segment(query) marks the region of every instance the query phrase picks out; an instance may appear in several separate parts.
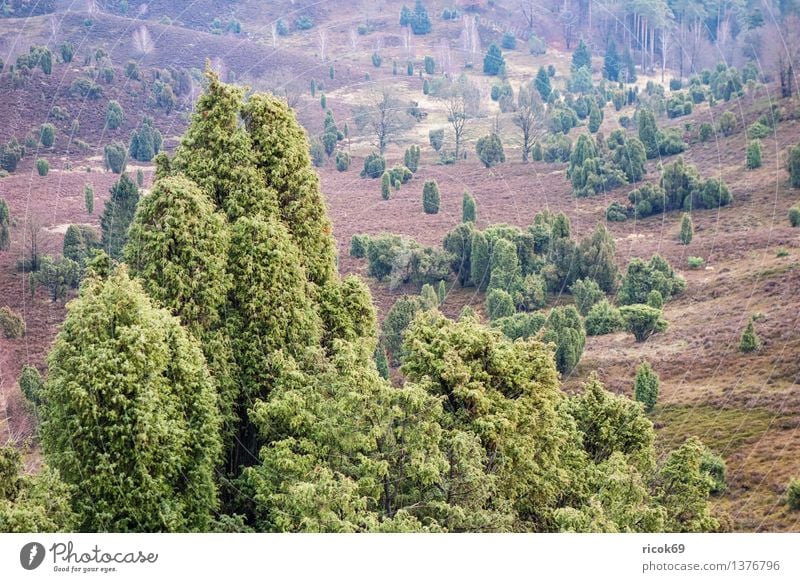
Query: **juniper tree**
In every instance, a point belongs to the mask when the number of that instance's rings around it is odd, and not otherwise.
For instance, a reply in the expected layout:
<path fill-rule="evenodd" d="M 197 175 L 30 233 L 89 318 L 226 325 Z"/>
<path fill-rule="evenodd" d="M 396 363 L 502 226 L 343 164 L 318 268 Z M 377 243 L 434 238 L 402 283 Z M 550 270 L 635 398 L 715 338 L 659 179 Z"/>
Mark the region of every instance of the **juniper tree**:
<path fill-rule="evenodd" d="M 421 305 L 423 309 L 434 309 L 438 307 L 439 303 L 438 295 L 432 284 L 425 283 L 422 288 L 420 295 Z"/>
<path fill-rule="evenodd" d="M 8 206 L 4 198 L 0 198 L 0 251 L 8 250 L 10 246 L 10 215 Z"/>
<path fill-rule="evenodd" d="M 388 172 L 384 172 L 382 176 L 381 183 L 381 195 L 384 200 L 389 200 L 391 193 L 391 174 Z"/>
<path fill-rule="evenodd" d="M 57 337 L 49 357 L 49 374 L 42 394 L 41 437 L 45 458 L 74 489 L 72 505 L 79 517 L 79 531 L 205 531 L 218 502 L 213 473 L 220 454 L 219 423 L 216 396 L 200 347 L 166 310 L 155 307 L 139 285 L 130 279 L 124 266 L 103 277 L 93 273 L 84 281 L 79 298 L 69 304 L 67 317 Z"/>
<path fill-rule="evenodd" d="M 632 305 L 626 305 L 620 308 L 620 313 L 627 330 L 633 334 L 637 342 L 643 342 L 651 336 L 656 333 L 664 331 L 667 327 L 667 322 L 663 319 L 661 310 L 644 304 L 636 304 Z"/>
<path fill-rule="evenodd" d="M 800 188 L 800 143 L 794 146 L 789 148 L 786 160 L 787 169 L 789 173 L 790 185 L 795 188 Z"/>
<path fill-rule="evenodd" d="M 423 190 L 423 196 L 422 200 L 423 204 L 423 209 L 426 214 L 436 214 L 439 212 L 440 202 L 440 196 L 438 186 L 435 180 L 429 180 L 424 183 Z"/>
<path fill-rule="evenodd" d="M 450 254 L 452 258 L 450 266 L 452 271 L 456 274 L 459 284 L 463 287 L 467 286 L 470 282 L 472 259 L 472 244 L 474 229 L 473 223 L 469 222 L 462 222 L 446 234 L 443 240 L 443 248 Z"/>
<path fill-rule="evenodd" d="M 490 265 L 490 277 L 488 289 L 501 289 L 513 297 L 520 287 L 522 282 L 520 269 L 516 246 L 512 242 L 501 238 L 494 243 L 491 256 Z"/>
<path fill-rule="evenodd" d="M 477 217 L 477 212 L 475 199 L 469 191 L 464 191 L 462 202 L 462 222 L 466 223 L 469 222 L 475 224 Z"/>
<path fill-rule="evenodd" d="M 638 130 L 638 136 L 644 146 L 647 158 L 650 159 L 658 157 L 659 153 L 658 138 L 658 130 L 653 112 L 643 108 L 639 113 Z"/>
<path fill-rule="evenodd" d="M 751 141 L 748 145 L 746 152 L 746 165 L 747 169 L 755 169 L 760 167 L 762 163 L 762 153 L 761 142 L 757 139 Z"/>
<path fill-rule="evenodd" d="M 100 221 L 102 235 L 101 240 L 101 246 L 112 258 L 117 259 L 121 258 L 124 245 L 127 241 L 128 229 L 133 219 L 139 200 L 138 186 L 125 173 L 116 184 L 110 189 L 110 196 L 105 205 Z"/>
<path fill-rule="evenodd" d="M 544 67 L 540 67 L 537 73 L 537 75 L 534 81 L 534 86 L 540 95 L 542 100 L 547 101 L 552 91 L 550 80 L 550 77 Z"/>
<path fill-rule="evenodd" d="M 643 361 L 637 369 L 635 380 L 634 393 L 635 400 L 642 403 L 646 412 L 651 412 L 655 406 L 658 396 L 660 382 L 658 376 L 647 361 Z"/>
<path fill-rule="evenodd" d="M 692 220 L 689 214 L 684 213 L 681 220 L 679 240 L 680 240 L 681 244 L 686 245 L 690 244 L 693 238 L 694 229 Z"/>
<path fill-rule="evenodd" d="M 739 348 L 740 351 L 746 353 L 757 351 L 760 347 L 761 342 L 756 333 L 755 330 L 753 318 L 750 319 L 740 339 Z"/>

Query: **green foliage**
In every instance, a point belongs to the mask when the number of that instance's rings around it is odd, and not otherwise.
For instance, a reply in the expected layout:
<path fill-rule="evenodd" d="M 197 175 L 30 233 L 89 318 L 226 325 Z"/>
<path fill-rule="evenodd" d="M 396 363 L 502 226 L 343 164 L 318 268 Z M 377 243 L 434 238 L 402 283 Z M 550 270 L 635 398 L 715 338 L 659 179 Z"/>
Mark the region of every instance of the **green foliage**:
<path fill-rule="evenodd" d="M 464 222 L 459 224 L 446 234 L 443 240 L 443 248 L 452 256 L 451 269 L 456 275 L 461 286 L 464 287 L 470 284 L 472 246 L 474 227 L 472 222 Z"/>
<path fill-rule="evenodd" d="M 725 136 L 730 136 L 736 130 L 737 122 L 736 117 L 731 111 L 727 111 L 721 115 L 718 121 L 717 126 L 718 131 Z"/>
<path fill-rule="evenodd" d="M 121 174 L 124 172 L 127 162 L 127 154 L 125 146 L 122 143 L 115 141 L 110 144 L 106 145 L 104 149 L 104 165 L 106 169 L 111 171 L 116 174 Z"/>
<path fill-rule="evenodd" d="M 638 129 L 638 136 L 644 146 L 647 158 L 652 159 L 658 157 L 659 153 L 658 136 L 658 130 L 653 112 L 646 109 L 639 110 Z"/>
<path fill-rule="evenodd" d="M 384 200 L 389 200 L 391 193 L 391 188 L 392 184 L 391 175 L 389 172 L 384 172 L 382 176 L 381 183 L 381 195 Z"/>
<path fill-rule="evenodd" d="M 36 475 L 22 475 L 22 459 L 19 451 L 7 445 L 0 449 L 0 531 L 7 533 L 29 534 L 33 532 L 44 533 L 71 532 L 75 529 L 76 517 L 70 506 L 70 497 L 73 490 L 60 480 L 58 474 L 49 467 L 45 467 Z"/>
<path fill-rule="evenodd" d="M 695 437 L 690 437 L 680 448 L 670 453 L 657 475 L 658 490 L 655 498 L 667 511 L 664 527 L 665 531 L 680 532 L 693 532 L 714 531 L 719 528 L 719 522 L 712 516 L 708 498 L 714 486 L 714 482 L 710 475 L 703 469 L 703 459 L 708 449 Z"/>
<path fill-rule="evenodd" d="M 413 145 L 407 148 L 404 155 L 404 163 L 405 167 L 409 169 L 412 173 L 416 173 L 418 169 L 419 165 L 420 155 L 420 150 L 419 146 Z"/>
<path fill-rule="evenodd" d="M 40 141 L 43 147 L 48 148 L 52 147 L 54 143 L 56 134 L 56 130 L 54 125 L 50 123 L 43 123 L 40 128 Z"/>
<path fill-rule="evenodd" d="M 463 195 L 462 204 L 462 222 L 466 223 L 469 222 L 474 224 L 477 219 L 477 211 L 476 202 L 472 194 L 467 191 L 465 191 Z"/>
<path fill-rule="evenodd" d="M 436 309 L 439 305 L 439 300 L 437 291 L 431 284 L 427 283 L 422 286 L 420 294 L 421 306 L 423 310 Z"/>
<path fill-rule="evenodd" d="M 616 49 L 616 45 L 612 39 L 608 45 L 604 57 L 603 74 L 605 78 L 611 81 L 618 81 L 622 67 L 622 63 Z"/>
<path fill-rule="evenodd" d="M 482 291 L 487 289 L 490 279 L 490 253 L 489 244 L 485 235 L 481 232 L 476 230 L 472 235 L 471 248 L 470 282 Z"/>
<path fill-rule="evenodd" d="M 363 234 L 356 234 L 352 236 L 349 251 L 350 256 L 356 258 L 365 258 L 367 254 L 367 250 L 370 239 L 369 235 Z"/>
<path fill-rule="evenodd" d="M 46 458 L 68 484 L 75 486 L 72 502 L 80 520 L 80 531 L 204 531 L 217 504 L 214 470 L 220 453 L 219 422 L 215 390 L 199 346 L 166 311 L 155 307 L 138 284 L 129 279 L 123 266 L 104 279 L 91 275 L 82 287 L 80 297 L 72 303 L 49 358 L 49 372 L 43 395 L 41 437 Z"/>
<path fill-rule="evenodd" d="M 45 159 L 36 159 L 36 166 L 38 175 L 42 177 L 46 176 L 49 172 L 49 162 Z"/>
<path fill-rule="evenodd" d="M 791 227 L 796 227 L 800 226 L 800 206 L 792 206 L 789 211 L 788 216 Z"/>
<path fill-rule="evenodd" d="M 719 495 L 725 491 L 727 487 L 726 476 L 727 469 L 724 461 L 720 456 L 715 454 L 710 450 L 706 448 L 701 463 L 701 470 L 709 475 L 712 481 L 710 492 L 713 495 Z"/>
<path fill-rule="evenodd" d="M 44 385 L 44 381 L 38 370 L 34 366 L 24 365 L 21 372 L 18 383 L 21 391 L 25 397 L 34 407 L 38 407 L 41 403 L 41 396 Z"/>
<path fill-rule="evenodd" d="M 335 163 L 337 171 L 341 172 L 348 171 L 351 160 L 350 155 L 346 152 L 340 150 L 336 152 L 335 159 Z"/>
<path fill-rule="evenodd" d="M 495 132 L 479 139 L 476 144 L 476 152 L 478 157 L 485 167 L 490 168 L 498 163 L 505 162 L 505 156 L 501 139 Z"/>
<path fill-rule="evenodd" d="M 361 173 L 361 177 L 377 178 L 382 176 L 386 168 L 386 162 L 382 155 L 372 152 L 364 159 L 364 168 Z"/>
<path fill-rule="evenodd" d="M 117 100 L 112 100 L 108 102 L 106 113 L 106 125 L 110 130 L 114 130 L 120 127 L 124 121 L 125 118 L 123 109 Z"/>
<path fill-rule="evenodd" d="M 663 309 L 664 300 L 659 290 L 654 289 L 649 292 L 647 296 L 646 305 L 660 310 Z"/>
<path fill-rule="evenodd" d="M 585 42 L 581 39 L 578 46 L 572 56 L 572 68 L 575 70 L 585 67 L 591 70 L 592 65 L 591 60 L 592 55 Z"/>
<path fill-rule="evenodd" d="M 15 312 L 9 306 L 0 307 L 0 330 L 6 339 L 14 339 L 22 337 L 25 335 L 26 327 L 25 322 L 21 315 Z"/>
<path fill-rule="evenodd" d="M 601 109 L 593 105 L 590 110 L 588 128 L 591 133 L 596 133 L 599 129 L 603 119 L 603 115 Z"/>
<path fill-rule="evenodd" d="M 429 56 L 424 56 L 424 70 L 426 74 L 431 75 L 435 74 L 435 62 L 433 58 Z"/>
<path fill-rule="evenodd" d="M 429 141 L 434 150 L 438 152 L 441 148 L 443 144 L 444 140 L 444 129 L 430 129 L 429 132 Z"/>
<path fill-rule="evenodd" d="M 435 180 L 429 180 L 424 183 L 422 197 L 423 209 L 426 214 L 436 214 L 439 212 L 440 204 L 440 195 L 438 185 Z"/>
<path fill-rule="evenodd" d="M 25 150 L 24 146 L 20 145 L 16 138 L 12 136 L 7 144 L 0 147 L 0 167 L 7 172 L 12 172 L 16 170 L 18 163 L 22 158 L 24 156 Z"/>
<path fill-rule="evenodd" d="M 749 143 L 746 152 L 746 169 L 755 169 L 760 167 L 762 163 L 762 152 L 761 143 L 757 138 Z"/>
<path fill-rule="evenodd" d="M 691 256 L 687 257 L 688 268 L 695 269 L 699 269 L 704 263 L 704 259 L 700 257 Z"/>
<path fill-rule="evenodd" d="M 494 288 L 487 293 L 486 300 L 486 308 L 489 319 L 493 321 L 502 318 L 508 317 L 512 315 L 516 312 L 514 301 L 511 295 L 501 288 Z"/>
<path fill-rule="evenodd" d="M 740 339 L 739 350 L 744 353 L 748 353 L 756 351 L 762 346 L 759 338 L 755 331 L 753 318 L 750 319 Z"/>
<path fill-rule="evenodd" d="M 568 83 L 568 90 L 573 93 L 579 93 L 584 94 L 591 93 L 594 89 L 591 75 L 591 71 L 589 67 L 581 67 L 573 70 Z"/>
<path fill-rule="evenodd" d="M 614 130 L 609 137 L 608 142 L 611 160 L 615 166 L 619 168 L 625 175 L 627 181 L 631 183 L 641 181 L 645 172 L 646 154 L 645 149 L 641 141 L 636 138 L 628 138 L 625 132 L 621 130 Z"/>
<path fill-rule="evenodd" d="M 679 240 L 684 245 L 689 245 L 693 239 L 694 229 L 692 220 L 690 214 L 684 213 L 681 220 Z"/>
<path fill-rule="evenodd" d="M 643 405 L 645 412 L 652 412 L 657 400 L 659 391 L 660 381 L 658 376 L 647 361 L 643 361 L 637 369 L 635 380 L 634 393 L 634 399 Z"/>
<path fill-rule="evenodd" d="M 110 196 L 105 205 L 103 214 L 100 219 L 101 231 L 101 245 L 108 255 L 115 259 L 121 259 L 123 248 L 128 239 L 128 229 L 133 219 L 139 199 L 138 187 L 125 173 L 116 184 L 110 189 Z"/>
<path fill-rule="evenodd" d="M 59 45 L 59 49 L 63 63 L 71 63 L 74 55 L 74 45 L 70 42 L 64 42 Z"/>
<path fill-rule="evenodd" d="M 795 511 L 800 509 L 800 479 L 794 478 L 789 483 L 786 489 L 786 501 L 789 509 Z"/>
<path fill-rule="evenodd" d="M 534 81 L 534 86 L 541 96 L 542 100 L 547 101 L 552 91 L 550 80 L 550 77 L 544 67 L 540 67 L 537 73 L 537 75 Z"/>
<path fill-rule="evenodd" d="M 618 299 L 621 305 L 646 303 L 648 294 L 654 289 L 659 291 L 665 301 L 682 292 L 686 285 L 685 280 L 678 276 L 666 260 L 656 254 L 647 263 L 641 259 L 635 258 L 630 261 L 619 292 Z"/>
<path fill-rule="evenodd" d="M 620 308 L 620 314 L 627 330 L 633 334 L 637 342 L 643 342 L 654 334 L 665 331 L 667 327 L 667 322 L 663 319 L 661 310 L 645 304 L 634 304 L 632 305 L 625 305 Z"/>
<path fill-rule="evenodd" d="M 0 251 L 8 250 L 10 246 L 10 215 L 7 203 L 4 198 L 0 198 Z"/>
<path fill-rule="evenodd" d="M 612 222 L 625 222 L 628 218 L 628 212 L 626 208 L 614 200 L 609 206 L 606 211 L 606 220 Z"/>
<path fill-rule="evenodd" d="M 604 298 L 592 306 L 588 312 L 584 322 L 587 335 L 592 336 L 603 335 L 616 332 L 624 329 L 624 323 L 619 310 L 610 303 Z"/>
<path fill-rule="evenodd" d="M 594 305 L 604 298 L 604 293 L 596 282 L 591 279 L 578 279 L 571 287 L 571 292 L 575 300 L 576 307 L 581 315 L 586 316 Z"/>
<path fill-rule="evenodd" d="M 70 258 L 62 257 L 55 260 L 48 256 L 44 256 L 41 260 L 40 268 L 32 275 L 34 284 L 41 285 L 48 289 L 52 302 L 65 298 L 68 290 L 77 287 L 80 279 L 81 268 L 79 264 Z"/>
<path fill-rule="evenodd" d="M 488 289 L 502 289 L 513 297 L 515 293 L 519 291 L 522 282 L 519 261 L 517 254 L 517 248 L 514 243 L 504 238 L 501 238 L 493 243 L 490 264 L 490 277 Z"/>
<path fill-rule="evenodd" d="M 505 69 L 505 61 L 502 55 L 502 51 L 496 44 L 492 43 L 489 47 L 483 61 L 483 72 L 487 75 L 499 75 Z"/>
<path fill-rule="evenodd" d="M 17 69 L 25 69 L 32 70 L 37 67 L 41 68 L 44 74 L 50 75 L 52 71 L 53 56 L 51 51 L 46 47 L 33 45 L 29 47 L 29 52 L 21 54 L 17 57 L 16 66 Z"/>
<path fill-rule="evenodd" d="M 405 296 L 396 300 L 388 312 L 383 322 L 381 329 L 381 333 L 382 341 L 388 352 L 392 363 L 397 364 L 400 362 L 403 356 L 403 335 L 417 314 L 422 308 L 422 304 L 419 297 L 413 297 Z"/>
<path fill-rule="evenodd" d="M 800 188 L 800 144 L 788 149 L 787 160 L 787 167 L 790 177 L 790 185 L 795 188 Z"/>
<path fill-rule="evenodd" d="M 93 214 L 94 204 L 94 190 L 91 184 L 87 183 L 84 187 L 84 198 L 86 210 L 88 214 Z"/>
<path fill-rule="evenodd" d="M 617 285 L 618 271 L 615 260 L 616 244 L 612 235 L 602 223 L 598 223 L 591 236 L 582 239 L 577 249 L 578 275 L 585 279 L 590 279 L 597 283 L 600 289 L 607 293 L 614 293 Z"/>
<path fill-rule="evenodd" d="M 425 283 L 435 283 L 449 276 L 452 257 L 449 253 L 421 245 L 412 240 L 396 235 L 384 235 L 370 237 L 367 248 L 368 270 L 368 275 L 380 280 L 390 278 L 390 288 L 406 283 L 411 282 L 421 286 Z"/>
<path fill-rule="evenodd" d="M 129 144 L 129 152 L 132 158 L 138 161 L 149 162 L 158 154 L 161 149 L 163 139 L 159 130 L 154 127 L 152 118 L 145 117 L 140 127 L 132 132 Z"/>
<path fill-rule="evenodd" d="M 85 225 L 70 225 L 65 234 L 63 245 L 63 256 L 76 262 L 82 269 L 93 250 L 99 247 L 99 242 L 96 230 L 93 227 Z"/>
<path fill-rule="evenodd" d="M 544 143 L 543 148 L 543 161 L 548 163 L 565 162 L 569 160 L 572 148 L 572 143 L 565 135 L 556 135 L 554 136 L 549 136 Z"/>

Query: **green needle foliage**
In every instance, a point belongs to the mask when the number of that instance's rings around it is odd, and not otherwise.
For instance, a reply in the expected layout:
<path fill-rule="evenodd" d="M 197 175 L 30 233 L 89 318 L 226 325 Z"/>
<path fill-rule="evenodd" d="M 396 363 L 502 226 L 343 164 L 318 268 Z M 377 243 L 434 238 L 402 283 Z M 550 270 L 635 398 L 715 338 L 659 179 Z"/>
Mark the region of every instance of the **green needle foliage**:
<path fill-rule="evenodd" d="M 690 214 L 683 214 L 681 221 L 679 239 L 682 245 L 686 245 L 690 244 L 693 238 L 694 230 L 693 223 Z"/>
<path fill-rule="evenodd" d="M 756 351 L 760 348 L 761 343 L 755 331 L 753 319 L 748 320 L 748 324 L 743 332 L 740 340 L 739 349 L 741 352 L 748 353 Z"/>
<path fill-rule="evenodd" d="M 155 307 L 139 285 L 128 277 L 127 269 L 121 266 L 104 278 L 92 272 L 81 288 L 80 297 L 69 305 L 68 313 L 49 358 L 49 374 L 42 394 L 41 439 L 46 458 L 68 484 L 75 486 L 71 504 L 79 516 L 80 531 L 203 531 L 209 527 L 211 513 L 218 507 L 214 470 L 220 454 L 219 419 L 216 393 L 199 346 L 166 310 Z"/>
<path fill-rule="evenodd" d="M 471 193 L 465 191 L 463 195 L 462 206 L 462 222 L 466 223 L 468 222 L 475 223 L 477 219 L 477 213 L 476 202 Z"/>
<path fill-rule="evenodd" d="M 644 361 L 637 369 L 635 380 L 634 396 L 635 400 L 642 403 L 646 412 L 651 412 L 656 404 L 658 395 L 660 382 L 658 376 L 647 361 Z"/>

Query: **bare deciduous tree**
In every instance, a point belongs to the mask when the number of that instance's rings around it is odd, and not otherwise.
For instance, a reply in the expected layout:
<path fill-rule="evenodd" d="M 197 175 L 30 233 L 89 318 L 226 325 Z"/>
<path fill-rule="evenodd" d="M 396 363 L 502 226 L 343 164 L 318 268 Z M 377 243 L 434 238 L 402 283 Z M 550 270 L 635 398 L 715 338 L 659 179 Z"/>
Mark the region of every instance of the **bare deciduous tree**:
<path fill-rule="evenodd" d="M 409 127 L 413 122 L 406 112 L 406 107 L 395 95 L 389 86 L 384 85 L 373 90 L 367 105 L 354 108 L 353 113 L 357 128 L 361 131 L 371 135 L 373 144 L 377 147 L 382 156 L 387 146 L 399 132 Z"/>
<path fill-rule="evenodd" d="M 527 87 L 522 86 L 518 93 L 518 106 L 512 117 L 514 124 L 521 129 L 522 137 L 522 158 L 523 162 L 527 162 L 532 148 L 535 141 L 542 133 L 544 126 L 545 109 L 538 92 Z"/>

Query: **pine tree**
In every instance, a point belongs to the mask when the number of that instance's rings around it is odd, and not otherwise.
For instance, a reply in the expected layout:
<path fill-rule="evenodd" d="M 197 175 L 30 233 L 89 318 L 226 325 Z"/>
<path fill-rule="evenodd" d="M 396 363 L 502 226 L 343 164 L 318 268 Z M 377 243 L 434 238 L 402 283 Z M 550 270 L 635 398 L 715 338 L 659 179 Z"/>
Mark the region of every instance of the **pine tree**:
<path fill-rule="evenodd" d="M 740 340 L 739 349 L 741 352 L 748 353 L 756 351 L 760 348 L 761 343 L 755 331 L 753 318 L 750 318 Z"/>
<path fill-rule="evenodd" d="M 103 278 L 92 273 L 82 286 L 80 297 L 72 303 L 49 358 L 49 373 L 43 393 L 41 439 L 46 458 L 68 484 L 75 486 L 72 503 L 80 518 L 80 531 L 206 531 L 218 502 L 213 474 L 220 455 L 219 422 L 215 390 L 199 346 L 167 311 L 155 307 L 138 284 L 130 280 L 124 265 Z"/>
<path fill-rule="evenodd" d="M 477 212 L 475 198 L 466 190 L 463 195 L 462 204 L 462 222 L 466 223 L 467 222 L 475 223 L 477 218 Z"/>
<path fill-rule="evenodd" d="M 637 369 L 635 380 L 634 396 L 635 400 L 642 403 L 646 412 L 652 412 L 657 400 L 659 391 L 660 381 L 658 376 L 647 361 L 643 361 Z"/>
<path fill-rule="evenodd" d="M 121 259 L 123 249 L 128 237 L 128 229 L 133 219 L 139 200 L 139 194 L 138 187 L 125 173 L 116 184 L 110 189 L 110 197 L 106 203 L 100 220 L 102 237 L 101 242 L 102 247 L 113 259 Z"/>
<path fill-rule="evenodd" d="M 690 214 L 684 213 L 681 220 L 679 241 L 684 245 L 688 245 L 692 242 L 694 231 L 693 224 Z"/>

